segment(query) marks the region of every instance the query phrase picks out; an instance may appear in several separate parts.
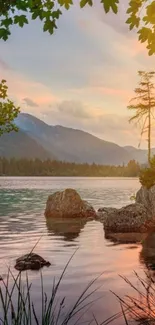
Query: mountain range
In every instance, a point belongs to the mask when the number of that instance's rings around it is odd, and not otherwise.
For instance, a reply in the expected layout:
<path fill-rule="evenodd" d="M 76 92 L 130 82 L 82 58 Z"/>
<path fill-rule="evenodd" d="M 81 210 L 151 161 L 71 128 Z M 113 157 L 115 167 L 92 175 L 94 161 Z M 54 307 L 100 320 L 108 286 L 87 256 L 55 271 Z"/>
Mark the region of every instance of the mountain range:
<path fill-rule="evenodd" d="M 147 151 L 135 148 L 130 146 L 122 147 L 114 143 L 102 140 L 86 132 L 79 130 L 56 125 L 57 126 L 51 126 L 36 117 L 29 114 L 20 113 L 15 122 L 19 128 L 19 132 L 13 132 L 10 134 L 5 134 L 0 137 L 0 156 L 11 158 L 9 157 L 22 158 L 38 158 L 44 160 L 48 158 L 53 159 L 71 162 L 82 163 L 92 163 L 114 165 L 125 164 L 134 159 L 140 163 L 145 163 L 147 160 Z M 153 150 L 155 154 L 155 149 L 153 149 Z"/>

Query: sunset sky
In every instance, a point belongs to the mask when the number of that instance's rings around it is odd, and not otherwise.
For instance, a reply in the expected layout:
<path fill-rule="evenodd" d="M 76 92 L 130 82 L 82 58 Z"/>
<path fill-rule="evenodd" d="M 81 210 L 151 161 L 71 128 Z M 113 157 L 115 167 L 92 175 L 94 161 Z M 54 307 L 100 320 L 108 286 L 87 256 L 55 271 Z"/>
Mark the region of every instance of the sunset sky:
<path fill-rule="evenodd" d="M 149 57 L 144 46 L 137 41 L 137 34 L 130 32 L 125 24 L 126 17 L 125 13 L 126 9 L 122 3 L 118 16 L 111 13 L 106 16 L 99 2 L 93 9 L 88 7 L 82 10 L 75 5 L 70 11 L 65 11 L 58 24 L 58 29 L 53 36 L 42 32 L 42 25 L 40 21 L 36 21 L 21 29 L 13 26 L 11 38 L 6 42 L 0 40 L 0 64 L 1 78 L 7 78 L 10 96 L 21 106 L 21 110 L 32 114 L 53 125 L 58 124 L 84 130 L 94 134 L 103 139 L 115 142 L 121 145 L 133 145 L 137 147 L 139 139 L 137 129 L 129 124 L 127 107 L 129 100 L 133 95 L 133 90 L 137 84 L 137 71 L 155 69 L 155 57 Z M 146 147 L 146 141 L 142 142 L 142 147 Z"/>

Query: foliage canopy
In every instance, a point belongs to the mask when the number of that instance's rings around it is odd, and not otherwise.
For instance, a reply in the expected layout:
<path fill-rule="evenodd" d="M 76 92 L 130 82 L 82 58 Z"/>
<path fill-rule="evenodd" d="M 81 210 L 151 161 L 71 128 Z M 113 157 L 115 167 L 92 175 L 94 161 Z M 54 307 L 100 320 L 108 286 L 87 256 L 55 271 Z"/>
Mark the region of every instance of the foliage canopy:
<path fill-rule="evenodd" d="M 15 106 L 13 102 L 8 98 L 8 87 L 5 80 L 2 80 L 0 84 L 0 136 L 4 133 L 8 133 L 12 131 L 18 131 L 18 129 L 14 123 L 14 120 L 17 116 L 20 110 L 20 108 Z"/>
<path fill-rule="evenodd" d="M 11 33 L 9 28 L 13 25 L 17 25 L 22 28 L 26 24 L 28 24 L 31 19 L 35 21 L 38 17 L 42 21 L 43 25 L 43 30 L 53 34 L 57 26 L 57 22 L 61 15 L 62 15 L 63 9 L 69 10 L 75 1 L 73 0 L 0 0 L 0 39 L 7 40 Z M 149 55 L 155 54 L 155 1 L 143 0 L 131 0 L 128 4 L 127 12 L 128 18 L 126 22 L 129 26 L 130 31 L 135 28 L 139 36 L 139 41 L 142 43 L 146 42 Z M 119 7 L 119 0 L 98 0 L 101 4 L 105 13 L 112 11 L 117 14 Z M 97 0 L 78 0 L 81 9 L 87 5 L 92 7 Z"/>

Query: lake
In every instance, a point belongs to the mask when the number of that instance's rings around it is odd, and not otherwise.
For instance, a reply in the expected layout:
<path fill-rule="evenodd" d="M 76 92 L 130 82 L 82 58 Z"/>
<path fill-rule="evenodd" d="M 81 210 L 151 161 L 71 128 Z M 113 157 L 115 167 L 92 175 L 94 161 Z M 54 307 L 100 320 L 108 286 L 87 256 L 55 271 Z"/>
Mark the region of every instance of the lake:
<path fill-rule="evenodd" d="M 95 297 L 102 296 L 87 313 L 83 318 L 86 318 L 94 313 L 99 321 L 103 320 L 118 311 L 120 307 L 117 300 L 110 290 L 121 296 L 132 291 L 119 276 L 120 275 L 127 277 L 134 282 L 135 278 L 133 270 L 143 274 L 145 267 L 140 258 L 140 253 L 142 249 L 141 244 L 134 243 L 126 244 L 121 244 L 105 238 L 102 224 L 96 221 L 84 223 L 73 222 L 63 223 L 46 222 L 44 215 L 45 206 L 48 195 L 58 190 L 62 190 L 69 187 L 77 190 L 83 199 L 87 200 L 97 209 L 103 206 L 121 207 L 131 203 L 130 197 L 137 191 L 140 185 L 138 179 L 120 178 L 79 178 L 23 177 L 19 178 L 13 177 L 0 177 L 0 245 L 1 275 L 5 277 L 7 272 L 7 266 L 14 266 L 16 258 L 26 253 L 29 253 L 41 235 L 43 236 L 34 251 L 52 263 L 51 268 L 43 268 L 44 290 L 50 294 L 54 277 L 59 277 L 65 265 L 73 253 L 78 249 L 69 266 L 60 288 L 59 293 L 60 297 L 67 296 L 67 306 L 70 306 L 71 302 L 76 299 L 90 281 L 102 273 L 96 284 L 99 288 L 97 293 L 95 293 Z M 29 275 L 33 285 L 33 296 L 39 312 L 40 296 L 40 273 L 32 270 Z M 122 320 L 118 319 L 114 324 L 125 324 Z"/>

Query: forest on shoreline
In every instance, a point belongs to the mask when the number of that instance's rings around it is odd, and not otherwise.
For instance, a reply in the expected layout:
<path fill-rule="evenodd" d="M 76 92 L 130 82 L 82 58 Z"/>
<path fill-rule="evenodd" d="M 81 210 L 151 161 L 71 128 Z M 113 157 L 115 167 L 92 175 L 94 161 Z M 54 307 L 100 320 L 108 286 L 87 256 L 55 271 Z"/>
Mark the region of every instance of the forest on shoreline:
<path fill-rule="evenodd" d="M 28 159 L 18 159 L 12 158 L 8 159 L 4 158 L 0 158 L 0 176 L 66 176 L 97 177 L 138 177 L 141 169 L 141 166 L 134 160 L 129 161 L 127 165 L 122 164 L 121 166 L 106 165 L 90 164 L 86 163 L 82 164 L 72 163 L 68 162 L 47 160 L 43 161 L 39 159 L 32 160 Z"/>

